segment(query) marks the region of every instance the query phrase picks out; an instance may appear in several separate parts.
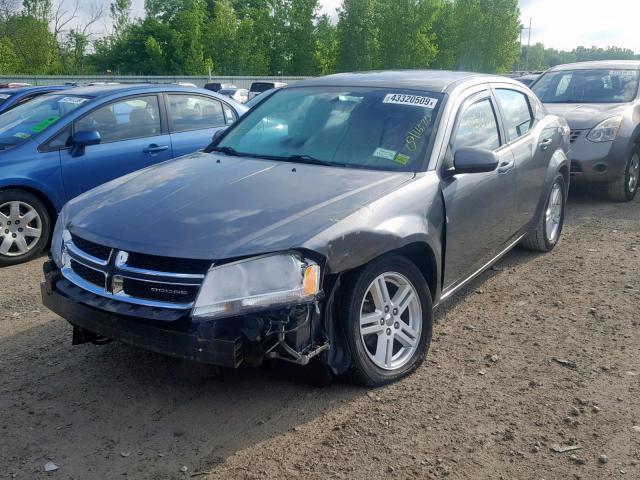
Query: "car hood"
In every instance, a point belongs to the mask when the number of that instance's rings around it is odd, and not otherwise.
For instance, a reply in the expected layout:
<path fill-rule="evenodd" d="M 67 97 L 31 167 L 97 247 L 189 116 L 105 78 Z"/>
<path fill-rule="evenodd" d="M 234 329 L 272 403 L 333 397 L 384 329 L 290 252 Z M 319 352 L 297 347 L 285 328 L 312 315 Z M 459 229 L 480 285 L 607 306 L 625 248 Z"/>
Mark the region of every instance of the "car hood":
<path fill-rule="evenodd" d="M 65 215 L 67 226 L 72 232 L 90 241 L 127 251 L 182 258 L 224 259 L 301 247 L 305 242 L 365 205 L 413 178 L 415 174 L 308 165 L 219 155 L 200 152 L 139 171 L 108 183 L 78 197 L 67 204 Z"/>
<path fill-rule="evenodd" d="M 626 104 L 577 104 L 573 103 L 565 104 L 558 104 L 548 103 L 544 106 L 550 114 L 565 117 L 570 127 L 577 130 L 586 129 L 591 129 L 604 120 L 617 115 L 621 115 L 626 107 Z"/>

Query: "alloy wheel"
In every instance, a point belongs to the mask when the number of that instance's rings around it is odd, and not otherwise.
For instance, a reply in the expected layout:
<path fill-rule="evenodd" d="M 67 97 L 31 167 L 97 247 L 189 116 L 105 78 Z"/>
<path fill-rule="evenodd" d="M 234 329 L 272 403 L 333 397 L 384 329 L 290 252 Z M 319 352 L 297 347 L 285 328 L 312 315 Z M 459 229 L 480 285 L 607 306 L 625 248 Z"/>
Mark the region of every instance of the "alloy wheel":
<path fill-rule="evenodd" d="M 545 232 L 547 236 L 547 240 L 552 243 L 555 241 L 558 235 L 560 228 L 562 217 L 563 204 L 562 191 L 560 184 L 556 182 L 553 186 L 549 199 L 545 215 Z"/>
<path fill-rule="evenodd" d="M 415 288 L 405 276 L 395 272 L 387 272 L 380 275 L 373 280 L 367 289 L 361 305 L 360 314 L 360 336 L 368 356 L 375 365 L 384 370 L 396 370 L 401 368 L 411 360 L 417 349 L 422 331 L 422 310 L 419 297 Z"/>
<path fill-rule="evenodd" d="M 629 193 L 633 194 L 637 190 L 640 173 L 640 156 L 638 153 L 634 153 L 632 157 L 631 157 L 628 174 L 627 186 Z"/>
<path fill-rule="evenodd" d="M 11 201 L 0 205 L 0 255 L 11 257 L 16 257 L 24 255 L 31 251 L 37 245 L 42 233 L 42 220 L 36 209 L 32 206 L 22 201 Z"/>

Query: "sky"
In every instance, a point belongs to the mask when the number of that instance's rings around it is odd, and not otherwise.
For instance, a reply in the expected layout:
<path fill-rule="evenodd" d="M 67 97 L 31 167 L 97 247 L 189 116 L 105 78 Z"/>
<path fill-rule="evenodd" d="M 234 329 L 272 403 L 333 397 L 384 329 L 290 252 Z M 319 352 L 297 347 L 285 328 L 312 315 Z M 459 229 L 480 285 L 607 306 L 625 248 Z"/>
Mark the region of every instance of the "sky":
<path fill-rule="evenodd" d="M 580 45 L 587 47 L 596 46 L 602 47 L 613 46 L 628 48 L 640 53 L 640 39 L 638 24 L 640 17 L 640 0 L 519 0 L 521 12 L 521 21 L 526 28 L 532 18 L 531 43 L 542 42 L 548 47 L 566 50 L 570 50 Z M 321 13 L 326 13 L 336 20 L 336 8 L 341 4 L 341 0 L 320 0 Z M 142 15 L 144 0 L 133 0 L 135 15 Z M 108 17 L 108 5 L 112 0 L 89 0 L 103 3 L 107 5 L 105 12 Z M 523 31 L 523 43 L 527 42 L 527 31 Z M 64 0 L 72 4 L 73 0 Z M 80 3 L 85 4 L 84 0 Z"/>

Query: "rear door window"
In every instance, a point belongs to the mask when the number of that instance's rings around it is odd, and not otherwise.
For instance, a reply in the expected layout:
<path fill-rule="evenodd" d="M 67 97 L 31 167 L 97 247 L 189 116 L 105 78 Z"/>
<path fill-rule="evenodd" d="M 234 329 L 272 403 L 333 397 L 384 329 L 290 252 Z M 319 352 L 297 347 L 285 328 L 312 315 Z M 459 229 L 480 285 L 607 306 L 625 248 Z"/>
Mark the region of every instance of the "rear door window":
<path fill-rule="evenodd" d="M 227 124 L 222 102 L 211 98 L 195 95 L 172 94 L 168 95 L 169 105 L 169 115 L 171 119 L 172 129 L 172 133 L 193 130 L 215 128 Z"/>
<path fill-rule="evenodd" d="M 510 142 L 515 140 L 528 133 L 533 125 L 533 118 L 527 96 L 521 92 L 509 89 L 496 89 L 496 94 L 504 115 L 505 125 Z"/>

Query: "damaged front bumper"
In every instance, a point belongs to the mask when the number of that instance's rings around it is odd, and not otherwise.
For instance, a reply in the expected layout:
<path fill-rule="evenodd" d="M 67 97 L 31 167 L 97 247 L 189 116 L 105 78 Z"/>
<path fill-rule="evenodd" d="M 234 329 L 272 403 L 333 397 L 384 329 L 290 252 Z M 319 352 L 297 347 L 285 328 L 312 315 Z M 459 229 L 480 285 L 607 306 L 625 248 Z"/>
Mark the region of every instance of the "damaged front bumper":
<path fill-rule="evenodd" d="M 278 310 L 237 317 L 205 321 L 194 320 L 186 311 L 133 305 L 101 297 L 80 288 L 63 277 L 53 262 L 47 262 L 44 267 L 45 280 L 41 285 L 42 300 L 45 306 L 71 323 L 74 328 L 73 344 L 89 342 L 100 343 L 107 340 L 114 340 L 159 353 L 179 358 L 226 367 L 235 368 L 244 363 L 255 365 L 260 364 L 264 358 L 277 358 L 304 365 L 313 357 L 329 349 L 329 344 L 323 332 L 320 307 L 316 304 L 294 306 Z"/>

